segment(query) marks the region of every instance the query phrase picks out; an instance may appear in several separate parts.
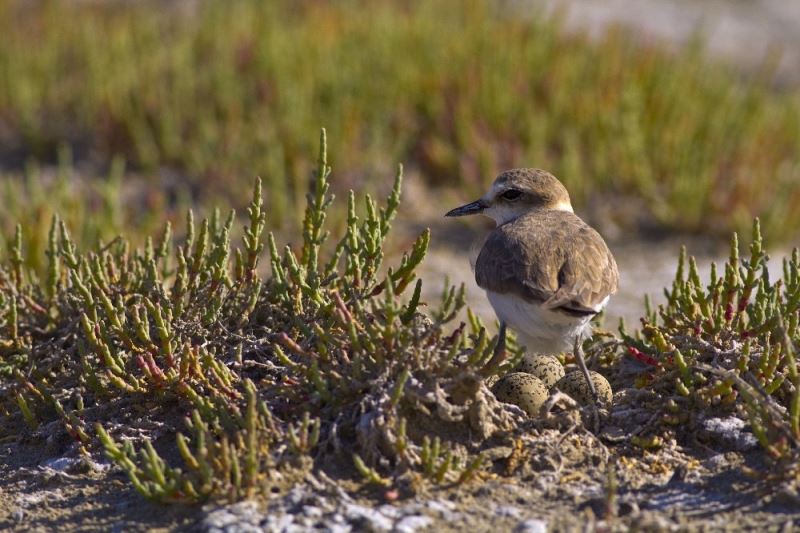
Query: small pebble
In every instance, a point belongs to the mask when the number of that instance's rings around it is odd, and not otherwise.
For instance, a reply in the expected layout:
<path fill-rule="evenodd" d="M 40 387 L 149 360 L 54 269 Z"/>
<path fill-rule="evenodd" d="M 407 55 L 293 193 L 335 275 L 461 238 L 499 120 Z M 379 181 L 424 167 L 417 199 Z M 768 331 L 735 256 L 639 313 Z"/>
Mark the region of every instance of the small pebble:
<path fill-rule="evenodd" d="M 751 450 L 758 447 L 758 440 L 749 429 L 747 423 L 743 420 L 735 416 L 731 416 L 724 418 L 717 417 L 705 419 L 702 423 L 702 428 L 707 435 L 715 441 L 724 446 L 736 451 L 742 452 Z"/>
<path fill-rule="evenodd" d="M 495 514 L 498 516 L 503 517 L 520 518 L 523 513 L 519 508 L 513 506 L 507 505 L 500 505 L 495 510 Z"/>
<path fill-rule="evenodd" d="M 514 530 L 514 533 L 547 533 L 547 522 L 537 519 L 529 519 L 517 525 Z"/>
<path fill-rule="evenodd" d="M 76 458 L 68 457 L 59 457 L 44 461 L 42 464 L 43 467 L 49 468 L 57 472 L 67 472 L 74 467 L 80 463 L 80 459 Z"/>
<path fill-rule="evenodd" d="M 308 505 L 303 507 L 302 512 L 304 516 L 312 518 L 320 518 L 323 514 L 323 510 L 316 506 Z"/>
<path fill-rule="evenodd" d="M 413 533 L 419 531 L 424 531 L 432 525 L 433 520 L 429 517 L 421 515 L 411 515 L 403 518 L 395 524 L 393 531 L 399 533 Z"/>
<path fill-rule="evenodd" d="M 244 532 L 258 531 L 262 530 L 258 525 L 262 518 L 262 514 L 259 510 L 258 504 L 252 501 L 245 500 L 241 502 L 227 506 L 219 508 L 209 513 L 205 518 L 203 522 L 204 529 L 210 533 L 222 533 L 232 530 Z"/>
<path fill-rule="evenodd" d="M 362 528 L 369 531 L 390 531 L 393 526 L 393 521 L 378 510 L 358 504 L 351 503 L 345 506 L 344 514 L 349 523 L 357 528 Z"/>

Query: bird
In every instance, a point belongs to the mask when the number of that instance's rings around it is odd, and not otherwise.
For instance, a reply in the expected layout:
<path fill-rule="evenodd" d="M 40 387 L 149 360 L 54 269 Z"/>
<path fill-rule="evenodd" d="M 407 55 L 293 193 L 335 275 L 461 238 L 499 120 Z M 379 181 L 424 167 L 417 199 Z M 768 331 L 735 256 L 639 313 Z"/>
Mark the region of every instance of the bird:
<path fill-rule="evenodd" d="M 530 352 L 545 354 L 559 354 L 572 350 L 590 388 L 595 390 L 579 346 L 591 329 L 591 320 L 603 310 L 618 287 L 619 277 L 617 264 L 606 243 L 599 233 L 575 214 L 566 187 L 554 176 L 545 170 L 533 168 L 520 168 L 502 172 L 483 196 L 477 200 L 448 211 L 445 216 L 456 217 L 479 214 L 492 218 L 496 226 L 487 237 L 475 262 L 474 269 L 476 284 L 483 289 L 500 323 L 499 338 L 493 367 L 499 366 L 504 356 L 506 326 L 516 332 L 519 343 Z"/>

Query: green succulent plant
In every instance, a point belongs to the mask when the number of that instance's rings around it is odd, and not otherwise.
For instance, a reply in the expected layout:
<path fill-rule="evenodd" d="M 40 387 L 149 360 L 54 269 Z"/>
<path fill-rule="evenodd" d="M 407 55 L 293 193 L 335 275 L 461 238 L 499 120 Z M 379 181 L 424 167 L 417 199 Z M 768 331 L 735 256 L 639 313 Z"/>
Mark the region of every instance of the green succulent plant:
<path fill-rule="evenodd" d="M 449 332 L 445 328 L 464 304 L 464 288 L 448 287 L 431 319 L 420 313 L 421 280 L 414 280 L 430 240 L 425 230 L 398 263 L 385 269 L 383 247 L 400 201 L 402 169 L 398 169 L 392 191 L 382 206 L 366 195 L 360 212 L 355 194 L 349 194 L 347 225 L 342 235 L 333 240 L 325 224 L 331 203 L 326 135 L 322 132 L 318 165 L 307 198 L 301 244 L 280 250 L 273 235 L 265 236 L 266 219 L 260 181 L 256 181 L 240 247 L 230 244 L 235 215 L 215 216 L 196 224 L 190 211 L 183 240 L 175 240 L 168 225 L 159 237 L 134 250 L 122 237 L 84 252 L 73 242 L 65 223 L 54 217 L 50 231 L 45 278 L 27 266 L 19 227 L 7 261 L 0 269 L 0 327 L 5 333 L 0 352 L 3 414 L 10 420 L 20 417 L 31 426 L 57 418 L 87 454 L 100 443 L 108 456 L 125 471 L 140 494 L 157 501 L 195 501 L 211 498 L 235 500 L 262 490 L 283 473 L 306 469 L 328 453 L 355 453 L 354 467 L 372 481 L 418 475 L 436 482 L 467 481 L 483 466 L 478 445 L 440 437 L 431 431 L 411 435 L 405 430 L 419 417 L 462 425 L 486 439 L 499 431 L 513 429 L 517 416 L 495 401 L 482 380 L 517 363 L 519 350 L 500 368 L 488 368 L 496 345 L 476 318 Z M 173 421 L 177 412 L 187 413 L 184 433 L 177 424 L 168 424 L 183 466 L 171 466 L 147 437 L 119 439 L 142 404 L 150 406 L 149 417 Z M 258 264 L 267 255 L 272 272 L 264 278 Z"/>
<path fill-rule="evenodd" d="M 695 259 L 682 250 L 675 279 L 671 287 L 665 290 L 666 302 L 655 310 L 649 309 L 639 332 L 634 337 L 621 330 L 627 354 L 644 363 L 647 369 L 639 375 L 638 384 L 658 393 L 662 400 L 662 422 L 667 426 L 693 426 L 698 417 L 715 413 L 735 414 L 745 419 L 764 450 L 774 459 L 783 463 L 781 471 L 792 477 L 797 470 L 800 445 L 800 385 L 796 356 L 800 333 L 800 252 L 796 249 L 783 262 L 783 275 L 776 280 L 769 271 L 758 219 L 753 226 L 749 255 L 741 258 L 737 234 L 732 237 L 729 258 L 720 269 L 713 263 L 708 282 L 701 281 Z"/>

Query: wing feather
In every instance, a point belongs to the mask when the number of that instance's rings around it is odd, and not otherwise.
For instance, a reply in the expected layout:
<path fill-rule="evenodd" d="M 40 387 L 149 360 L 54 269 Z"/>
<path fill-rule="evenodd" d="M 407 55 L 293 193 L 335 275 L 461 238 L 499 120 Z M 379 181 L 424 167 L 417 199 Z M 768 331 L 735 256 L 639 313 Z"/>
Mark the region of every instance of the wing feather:
<path fill-rule="evenodd" d="M 617 291 L 618 279 L 617 265 L 606 244 L 599 234 L 573 213 L 562 211 L 540 211 L 527 214 L 492 231 L 478 256 L 475 266 L 476 281 L 480 287 L 493 292 L 516 294 L 529 301 L 537 302 L 549 309 L 575 314 L 593 314 L 599 312 L 609 296 Z"/>

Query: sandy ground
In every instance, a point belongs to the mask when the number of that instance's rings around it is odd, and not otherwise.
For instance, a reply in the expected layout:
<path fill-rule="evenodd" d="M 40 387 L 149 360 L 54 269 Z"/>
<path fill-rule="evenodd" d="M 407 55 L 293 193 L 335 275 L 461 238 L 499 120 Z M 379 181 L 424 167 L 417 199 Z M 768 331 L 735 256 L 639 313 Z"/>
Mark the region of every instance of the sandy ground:
<path fill-rule="evenodd" d="M 772 490 L 747 475 L 745 467 L 762 472 L 766 467 L 754 437 L 734 417 L 705 419 L 698 432 L 681 434 L 661 448 L 648 451 L 633 447 L 619 437 L 641 426 L 652 415 L 638 394 L 630 389 L 619 391 L 597 437 L 570 422 L 548 429 L 534 422 L 519 436 L 529 452 L 512 466 L 513 448 L 503 444 L 489 450 L 495 473 L 466 485 L 430 487 L 414 495 L 401 491 L 395 495 L 358 484 L 333 465 L 320 465 L 287 491 L 232 505 L 179 506 L 150 504 L 138 495 L 119 469 L 108 464 L 96 449 L 92 460 L 81 458 L 57 423 L 27 439 L 3 438 L 0 447 L 0 531 L 206 531 L 211 532 L 396 531 L 401 532 L 512 531 L 529 533 L 551 531 L 790 531 L 800 520 L 797 492 Z"/>
<path fill-rule="evenodd" d="M 656 40 L 673 46 L 681 46 L 701 33 L 709 54 L 744 70 L 759 69 L 765 61 L 774 62 L 779 82 L 784 85 L 796 85 L 800 80 L 800 2 L 792 0 L 533 0 L 521 0 L 516 3 L 522 9 L 542 9 L 546 12 L 560 11 L 566 14 L 565 21 L 568 28 L 600 35 L 610 24 L 633 28 L 643 40 Z"/>

